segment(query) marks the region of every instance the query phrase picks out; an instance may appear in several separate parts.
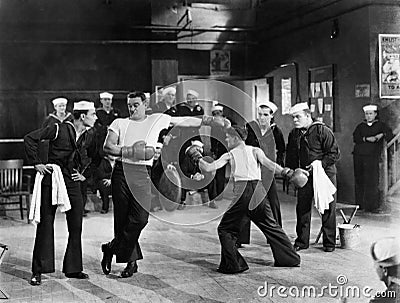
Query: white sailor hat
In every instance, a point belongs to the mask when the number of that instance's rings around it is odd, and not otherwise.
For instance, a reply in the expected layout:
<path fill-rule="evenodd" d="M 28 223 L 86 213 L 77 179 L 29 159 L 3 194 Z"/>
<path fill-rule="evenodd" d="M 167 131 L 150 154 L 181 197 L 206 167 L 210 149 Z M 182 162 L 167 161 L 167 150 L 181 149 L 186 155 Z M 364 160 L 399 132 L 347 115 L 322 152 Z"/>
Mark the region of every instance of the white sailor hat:
<path fill-rule="evenodd" d="M 197 140 L 195 140 L 190 142 L 192 143 L 190 144 L 203 148 L 204 145 L 201 141 Z"/>
<path fill-rule="evenodd" d="M 147 100 L 148 99 L 150 98 L 150 93 L 146 92 L 144 92 L 144 94 Z"/>
<path fill-rule="evenodd" d="M 394 266 L 400 264 L 400 239 L 393 237 L 388 237 L 379 240 L 373 243 L 371 247 L 371 254 L 374 261 L 377 265 L 384 267 L 389 267 Z"/>
<path fill-rule="evenodd" d="M 364 112 L 369 111 L 377 111 L 378 108 L 377 105 L 367 105 L 363 107 L 363 110 Z"/>
<path fill-rule="evenodd" d="M 218 111 L 219 111 L 223 112 L 223 106 L 219 105 L 220 104 L 216 104 L 212 106 L 211 112 Z"/>
<path fill-rule="evenodd" d="M 174 94 L 176 94 L 176 88 L 172 86 L 171 86 L 169 87 L 168 87 L 162 90 L 162 96 L 164 96 L 169 93 L 172 92 Z"/>
<path fill-rule="evenodd" d="M 199 97 L 199 93 L 197 91 L 190 89 L 187 91 L 187 94 L 190 94 L 196 97 L 197 99 Z"/>
<path fill-rule="evenodd" d="M 160 142 L 157 142 L 155 145 L 156 150 L 157 148 L 161 149 L 163 146 L 164 145 Z"/>
<path fill-rule="evenodd" d="M 113 94 L 106 92 L 102 92 L 104 93 L 100 93 L 100 98 L 103 99 L 111 99 L 113 98 Z"/>
<path fill-rule="evenodd" d="M 265 106 L 271 109 L 273 115 L 277 110 L 279 108 L 273 103 L 269 101 L 264 101 L 266 102 L 261 102 L 258 106 L 260 107 Z"/>
<path fill-rule="evenodd" d="M 89 101 L 83 100 L 82 101 L 76 102 L 74 104 L 73 110 L 76 111 L 83 110 L 81 111 L 91 110 L 91 109 L 95 110 L 95 108 L 94 103 Z"/>
<path fill-rule="evenodd" d="M 62 104 L 66 105 L 68 101 L 66 98 L 55 98 L 57 99 L 53 99 L 52 102 L 54 106 L 56 106 L 60 104 Z"/>
<path fill-rule="evenodd" d="M 309 106 L 308 106 L 307 102 L 301 102 L 303 103 L 298 103 L 291 107 L 289 111 L 289 114 L 292 115 L 298 112 L 306 110 L 309 110 Z"/>
<path fill-rule="evenodd" d="M 185 151 L 185 155 L 186 153 L 191 147 L 192 146 L 194 145 L 199 147 L 202 148 L 203 148 L 204 145 L 201 141 L 197 140 L 193 140 L 195 141 L 191 141 L 191 143 L 192 145 L 188 147 Z"/>

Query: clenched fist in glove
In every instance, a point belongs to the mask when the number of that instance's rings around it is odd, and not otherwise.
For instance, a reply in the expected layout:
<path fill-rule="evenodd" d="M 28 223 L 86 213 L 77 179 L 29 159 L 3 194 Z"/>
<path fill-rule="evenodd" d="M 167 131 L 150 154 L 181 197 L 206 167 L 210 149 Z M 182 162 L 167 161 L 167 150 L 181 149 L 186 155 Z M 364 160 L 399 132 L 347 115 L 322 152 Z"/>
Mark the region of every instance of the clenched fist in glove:
<path fill-rule="evenodd" d="M 297 187 L 301 188 L 302 187 L 306 184 L 308 180 L 309 172 L 303 169 L 299 168 L 293 171 L 292 169 L 286 167 L 282 169 L 281 175 L 287 179 Z"/>
<path fill-rule="evenodd" d="M 197 165 L 200 159 L 204 157 L 203 156 L 198 145 L 191 145 L 190 148 L 189 146 L 185 152 L 186 155 Z"/>
<path fill-rule="evenodd" d="M 155 149 L 151 146 L 146 146 L 146 142 L 142 140 L 136 142 L 132 145 L 130 146 L 126 146 L 122 147 L 122 157 L 125 158 L 135 161 L 144 160 L 148 160 L 152 159 L 155 153 Z"/>
<path fill-rule="evenodd" d="M 204 115 L 202 118 L 202 125 L 211 126 L 211 127 L 218 126 L 222 127 L 227 128 L 231 126 L 231 124 L 229 120 L 223 117 L 210 116 Z"/>

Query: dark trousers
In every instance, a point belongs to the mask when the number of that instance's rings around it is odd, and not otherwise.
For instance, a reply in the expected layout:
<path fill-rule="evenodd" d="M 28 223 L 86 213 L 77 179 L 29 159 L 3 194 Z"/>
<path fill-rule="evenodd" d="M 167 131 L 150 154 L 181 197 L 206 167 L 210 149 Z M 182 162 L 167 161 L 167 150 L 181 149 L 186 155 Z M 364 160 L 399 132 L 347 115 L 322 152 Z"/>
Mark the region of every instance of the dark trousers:
<path fill-rule="evenodd" d="M 112 192 L 111 190 L 111 186 L 108 186 L 104 185 L 103 180 L 101 180 L 97 183 L 97 187 L 100 193 L 100 194 L 102 201 L 102 210 L 107 211 L 109 210 L 109 194 L 110 196 Z"/>
<path fill-rule="evenodd" d="M 81 193 L 82 197 L 83 204 L 83 208 L 84 210 L 87 202 L 87 192 L 88 182 L 86 179 L 85 181 L 81 181 L 80 188 Z"/>
<path fill-rule="evenodd" d="M 123 164 L 117 161 L 112 174 L 112 195 L 114 206 L 114 238 L 110 244 L 111 251 L 116 255 L 116 263 L 123 263 L 132 262 L 143 258 L 138 240 L 142 230 L 147 225 L 149 213 L 151 198 L 150 178 L 147 167 L 143 165 L 135 165 Z"/>
<path fill-rule="evenodd" d="M 42 183 L 42 193 L 40 213 L 41 218 L 36 230 L 36 235 L 33 253 L 32 264 L 32 273 L 50 273 L 55 271 L 55 256 L 54 233 L 54 222 L 57 206 L 52 206 L 52 198 L 51 175 L 49 174 L 44 176 Z M 72 181 L 71 177 L 64 174 L 64 179 L 71 205 L 71 209 L 66 212 L 66 216 L 68 232 L 68 241 L 63 262 L 63 273 L 74 273 L 83 271 L 82 258 L 81 234 L 82 232 L 82 215 L 83 209 L 82 198 L 80 188 L 80 182 L 76 182 Z"/>
<path fill-rule="evenodd" d="M 270 205 L 272 213 L 277 223 L 281 226 L 282 226 L 281 212 L 280 207 L 280 203 L 277 191 L 277 188 L 275 178 L 273 178 L 271 183 L 269 189 L 266 187 L 270 184 L 264 184 L 266 182 L 265 180 L 264 182 L 265 178 L 263 178 L 263 183 L 264 186 L 267 191 L 267 195 L 268 201 Z"/>
<path fill-rule="evenodd" d="M 233 203 L 229 209 L 225 212 L 218 227 L 218 233 L 221 245 L 221 260 L 219 268 L 224 271 L 233 273 L 247 269 L 248 265 L 243 257 L 239 252 L 235 245 L 242 227 L 244 217 L 249 217 L 263 233 L 270 244 L 275 261 L 275 266 L 286 266 L 290 267 L 300 264 L 300 257 L 295 251 L 289 239 L 281 227 L 278 225 L 273 217 L 270 206 L 265 197 L 265 190 L 259 181 L 243 181 L 241 182 L 235 182 L 234 189 L 234 198 Z M 249 204 L 253 196 L 257 196 L 264 197 L 253 210 L 249 210 Z M 264 191 L 264 193 L 256 194 L 255 191 Z"/>
<path fill-rule="evenodd" d="M 379 161 L 377 156 L 372 156 L 354 155 L 354 166 L 355 188 L 355 199 L 356 203 L 360 205 L 360 209 L 363 209 L 367 211 L 373 211 L 379 207 L 379 191 L 378 187 L 379 181 Z"/>
<path fill-rule="evenodd" d="M 278 197 L 276 183 L 274 177 L 271 184 L 267 183 L 266 180 L 271 180 L 271 177 L 263 176 L 262 181 L 264 187 L 267 191 L 267 195 L 269 206 L 270 204 L 271 211 L 276 222 L 282 227 L 282 223 L 280 207 L 280 202 Z M 238 241 L 241 244 L 250 244 L 250 234 L 251 224 L 250 219 L 245 219 L 242 230 L 240 233 Z"/>
<path fill-rule="evenodd" d="M 294 244 L 302 248 L 308 248 L 309 246 L 311 219 L 311 212 L 312 210 L 314 193 L 313 188 L 313 179 L 311 176 L 304 187 L 298 189 L 296 212 L 297 219 L 296 228 L 297 237 Z M 334 200 L 329 205 L 329 209 L 325 210 L 324 214 L 322 214 L 323 247 L 335 247 L 336 241 L 336 194 Z M 336 186 L 336 174 L 327 174 L 332 183 Z"/>

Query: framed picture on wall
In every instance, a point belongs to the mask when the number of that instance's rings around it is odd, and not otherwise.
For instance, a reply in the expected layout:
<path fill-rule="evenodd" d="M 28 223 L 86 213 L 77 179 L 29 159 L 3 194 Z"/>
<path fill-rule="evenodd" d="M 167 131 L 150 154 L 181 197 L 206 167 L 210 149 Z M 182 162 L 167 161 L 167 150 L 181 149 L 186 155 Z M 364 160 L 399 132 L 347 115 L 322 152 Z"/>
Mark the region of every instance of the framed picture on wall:
<path fill-rule="evenodd" d="M 334 131 L 334 65 L 327 65 L 327 66 L 323 66 L 309 69 L 308 73 L 309 93 L 309 104 L 312 115 L 315 120 L 323 122 Z"/>
<path fill-rule="evenodd" d="M 230 75 L 230 61 L 231 59 L 229 50 L 211 50 L 210 53 L 210 75 Z"/>
<path fill-rule="evenodd" d="M 392 34 L 379 34 L 379 86 L 380 98 L 387 98 L 396 99 L 400 98 L 400 35 Z"/>

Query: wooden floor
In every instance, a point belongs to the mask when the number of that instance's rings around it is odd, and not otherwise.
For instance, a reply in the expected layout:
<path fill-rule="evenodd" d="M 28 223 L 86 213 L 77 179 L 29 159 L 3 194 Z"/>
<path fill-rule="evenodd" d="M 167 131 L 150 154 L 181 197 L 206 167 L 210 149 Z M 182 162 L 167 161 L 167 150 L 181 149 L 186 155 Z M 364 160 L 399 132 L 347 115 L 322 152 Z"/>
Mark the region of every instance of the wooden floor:
<path fill-rule="evenodd" d="M 250 271 L 236 275 L 224 275 L 216 272 L 220 256 L 220 248 L 216 230 L 219 219 L 203 224 L 185 226 L 167 223 L 154 217 L 150 217 L 149 223 L 143 232 L 140 241 L 145 259 L 138 262 L 140 270 L 132 278 L 123 279 L 118 277 L 125 264 L 113 264 L 112 273 L 107 276 L 103 275 L 100 265 L 101 254 L 100 247 L 101 243 L 108 241 L 113 237 L 113 221 L 112 212 L 104 215 L 97 212 L 91 212 L 84 220 L 83 237 L 84 271 L 90 275 L 90 279 L 82 281 L 65 278 L 61 272 L 62 258 L 66 243 L 66 222 L 63 214 L 56 214 L 56 273 L 43 275 L 43 284 L 37 288 L 29 285 L 32 251 L 35 232 L 35 227 L 15 218 L 0 218 L 0 242 L 8 244 L 9 248 L 0 267 L 0 289 L 8 294 L 9 298 L 3 302 L 345 302 L 335 291 L 347 292 L 350 288 L 360 290 L 360 295 L 350 293 L 347 302 L 368 302 L 368 298 L 361 293 L 365 287 L 371 288 L 370 294 L 384 290 L 384 285 L 377 278 L 369 252 L 370 244 L 381 237 L 399 234 L 399 219 L 387 214 L 377 215 L 358 213 L 352 222 L 361 225 L 361 244 L 354 250 L 337 248 L 333 253 L 325 253 L 322 249 L 322 244 L 312 244 L 308 250 L 300 252 L 302 259 L 301 268 L 274 268 L 272 253 L 263 236 L 256 227 L 252 225 L 251 244 L 239 250 L 249 263 Z M 295 197 L 280 192 L 284 228 L 293 242 L 295 236 Z M 200 206 L 195 209 L 200 215 L 208 218 L 214 214 L 221 213 L 222 205 L 228 205 L 229 201 L 225 199 L 219 203 L 219 210 Z M 320 226 L 320 219 L 317 213 L 313 213 L 311 239 L 316 239 Z M 193 215 L 194 209 L 185 209 L 174 215 L 186 222 L 187 218 Z M 307 289 L 315 290 L 319 293 L 308 294 Z M 341 216 L 337 214 L 338 223 L 342 222 Z"/>

